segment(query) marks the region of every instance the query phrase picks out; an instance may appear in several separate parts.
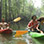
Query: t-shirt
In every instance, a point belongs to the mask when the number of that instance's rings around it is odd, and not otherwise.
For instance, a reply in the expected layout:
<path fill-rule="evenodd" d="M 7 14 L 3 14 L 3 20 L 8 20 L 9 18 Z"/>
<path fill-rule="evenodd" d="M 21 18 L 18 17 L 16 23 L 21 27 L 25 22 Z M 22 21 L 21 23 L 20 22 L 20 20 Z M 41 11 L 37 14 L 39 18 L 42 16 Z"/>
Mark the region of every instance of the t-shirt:
<path fill-rule="evenodd" d="M 38 26 L 38 22 L 39 21 L 35 20 L 35 23 L 32 19 L 28 24 L 29 27 L 33 26 L 33 27 L 34 29 Z M 34 26 L 32 25 L 36 25 Z"/>

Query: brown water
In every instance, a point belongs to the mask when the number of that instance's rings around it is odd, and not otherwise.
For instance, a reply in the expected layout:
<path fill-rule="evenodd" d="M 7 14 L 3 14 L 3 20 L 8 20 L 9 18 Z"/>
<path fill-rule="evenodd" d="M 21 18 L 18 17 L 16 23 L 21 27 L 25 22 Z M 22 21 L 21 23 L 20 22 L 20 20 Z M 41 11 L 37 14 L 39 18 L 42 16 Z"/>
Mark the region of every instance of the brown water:
<path fill-rule="evenodd" d="M 21 37 L 16 37 L 16 39 L 14 35 L 10 35 L 0 34 L 0 44 L 44 44 L 44 39 L 36 38 L 38 39 L 32 38 L 29 36 L 27 35 L 29 34 L 26 34 Z"/>
<path fill-rule="evenodd" d="M 16 38 L 13 36 L 15 35 L 7 35 L 3 34 L 5 35 L 0 34 L 0 44 L 33 44 L 29 41 L 32 40 L 25 37 L 27 36 Z"/>

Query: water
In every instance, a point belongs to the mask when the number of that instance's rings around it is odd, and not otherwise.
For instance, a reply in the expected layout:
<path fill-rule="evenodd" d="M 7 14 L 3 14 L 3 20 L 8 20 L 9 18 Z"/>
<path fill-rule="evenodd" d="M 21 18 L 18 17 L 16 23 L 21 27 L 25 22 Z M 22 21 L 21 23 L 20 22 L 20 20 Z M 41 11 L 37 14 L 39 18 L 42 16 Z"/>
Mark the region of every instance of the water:
<path fill-rule="evenodd" d="M 29 34 L 26 34 L 21 37 L 16 37 L 16 39 L 14 35 L 16 34 L 12 35 L 10 35 L 0 34 L 0 44 L 44 44 L 44 39 L 36 38 L 37 39 L 33 38 L 31 38 L 31 37 L 27 35 Z"/>
<path fill-rule="evenodd" d="M 44 44 L 44 38 L 32 38 L 33 42 L 33 44 Z"/>
<path fill-rule="evenodd" d="M 25 36 L 28 34 L 23 35 L 23 36 L 18 38 L 18 36 L 16 39 L 14 35 L 8 35 L 2 34 L 4 35 L 0 34 L 0 44 L 30 44 L 29 39 L 31 37 Z M 27 37 L 28 37 L 28 38 L 27 39 Z"/>

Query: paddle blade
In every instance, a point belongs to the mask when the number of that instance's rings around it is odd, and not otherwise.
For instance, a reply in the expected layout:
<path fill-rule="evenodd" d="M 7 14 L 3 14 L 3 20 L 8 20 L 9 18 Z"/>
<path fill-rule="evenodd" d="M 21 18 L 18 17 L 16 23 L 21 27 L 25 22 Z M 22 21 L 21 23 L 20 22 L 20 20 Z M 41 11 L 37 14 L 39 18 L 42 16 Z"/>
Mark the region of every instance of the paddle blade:
<path fill-rule="evenodd" d="M 19 17 L 15 19 L 12 21 L 17 22 L 21 20 L 21 17 Z"/>

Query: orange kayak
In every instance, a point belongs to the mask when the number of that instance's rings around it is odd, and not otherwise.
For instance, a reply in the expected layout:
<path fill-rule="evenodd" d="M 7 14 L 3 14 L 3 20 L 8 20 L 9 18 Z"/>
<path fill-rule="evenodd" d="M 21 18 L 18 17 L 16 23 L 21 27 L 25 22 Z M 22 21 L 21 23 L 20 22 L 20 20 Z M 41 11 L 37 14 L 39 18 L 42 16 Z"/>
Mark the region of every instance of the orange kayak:
<path fill-rule="evenodd" d="M 16 31 L 16 35 L 22 35 L 27 33 L 29 31 Z"/>

